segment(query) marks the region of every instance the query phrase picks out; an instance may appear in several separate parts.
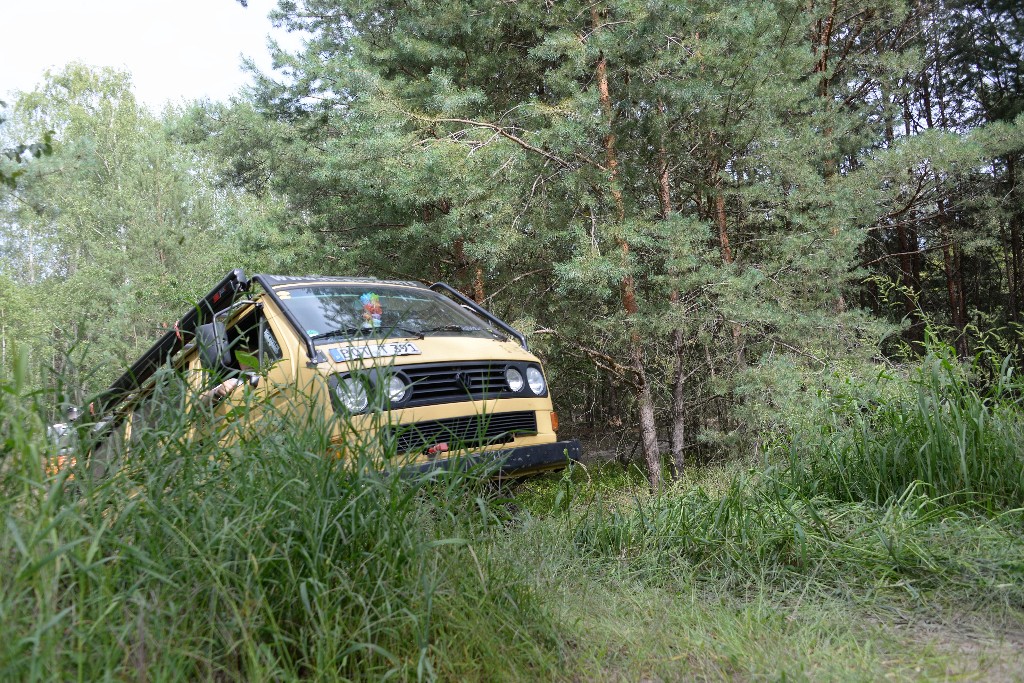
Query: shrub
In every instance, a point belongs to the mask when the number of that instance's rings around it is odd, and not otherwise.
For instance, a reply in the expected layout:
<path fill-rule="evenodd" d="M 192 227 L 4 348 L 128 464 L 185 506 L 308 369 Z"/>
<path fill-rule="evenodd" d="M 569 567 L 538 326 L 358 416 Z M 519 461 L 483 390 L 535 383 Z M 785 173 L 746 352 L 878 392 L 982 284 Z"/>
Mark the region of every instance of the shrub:
<path fill-rule="evenodd" d="M 793 435 L 786 447 L 788 481 L 807 495 L 826 495 L 838 500 L 882 502 L 903 496 L 908 489 L 922 486 L 931 497 L 953 504 L 967 503 L 991 512 L 1024 506 L 1024 419 L 1021 403 L 1024 386 L 1008 359 L 1002 363 L 993 381 L 983 384 L 971 379 L 978 376 L 978 363 L 966 367 L 953 358 L 951 350 L 933 343 L 922 363 L 904 380 L 890 374 L 881 374 L 875 382 L 880 385 L 907 383 L 897 391 L 881 388 L 890 398 L 882 403 L 862 398 L 879 394 L 879 387 L 852 387 L 849 393 L 832 397 L 819 430 L 806 429 Z"/>

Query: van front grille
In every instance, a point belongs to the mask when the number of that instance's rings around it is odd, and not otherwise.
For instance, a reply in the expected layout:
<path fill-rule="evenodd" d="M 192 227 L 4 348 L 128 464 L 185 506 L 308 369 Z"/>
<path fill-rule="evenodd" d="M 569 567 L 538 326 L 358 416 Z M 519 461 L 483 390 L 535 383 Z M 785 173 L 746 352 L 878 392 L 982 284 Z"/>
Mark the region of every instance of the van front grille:
<path fill-rule="evenodd" d="M 508 390 L 504 372 L 508 364 L 495 362 L 465 362 L 457 364 L 435 364 L 415 366 L 402 366 L 398 368 L 408 379 L 412 387 L 412 393 L 408 401 L 409 406 L 427 405 L 515 396 L 517 395 Z"/>
<path fill-rule="evenodd" d="M 468 416 L 390 426 L 384 429 L 384 437 L 389 444 L 393 439 L 398 453 L 421 452 L 435 445 L 446 443 L 451 450 L 511 442 L 518 435 L 537 433 L 536 413 L 532 411 L 522 411 Z"/>

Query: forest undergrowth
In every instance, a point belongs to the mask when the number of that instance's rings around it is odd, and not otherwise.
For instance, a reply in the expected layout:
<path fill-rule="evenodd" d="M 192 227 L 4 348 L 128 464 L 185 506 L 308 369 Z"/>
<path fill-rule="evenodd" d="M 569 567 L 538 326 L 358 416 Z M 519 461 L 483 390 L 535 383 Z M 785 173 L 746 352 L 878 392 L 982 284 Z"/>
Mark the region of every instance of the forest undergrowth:
<path fill-rule="evenodd" d="M 1024 385 L 1008 365 L 963 367 L 939 349 L 903 375 L 881 374 L 875 383 L 821 397 L 821 413 L 777 440 L 762 458 L 694 468 L 657 496 L 649 494 L 644 472 L 612 462 L 573 466 L 565 471 L 500 486 L 488 480 L 486 471 L 396 476 L 380 473 L 381 460 L 367 447 L 348 460 L 325 458 L 330 421 L 270 415 L 263 436 L 221 444 L 201 434 L 169 395 L 154 427 L 137 431 L 129 453 L 108 464 L 102 477 L 80 450 L 55 467 L 56 447 L 46 432 L 48 395 L 27 392 L 22 372 L 0 381 L 0 678 L 7 680 L 665 680 L 758 678 L 810 680 L 947 679 L 1019 680 L 1024 670 L 1024 414 Z M 91 427 L 79 426 L 84 444 Z"/>

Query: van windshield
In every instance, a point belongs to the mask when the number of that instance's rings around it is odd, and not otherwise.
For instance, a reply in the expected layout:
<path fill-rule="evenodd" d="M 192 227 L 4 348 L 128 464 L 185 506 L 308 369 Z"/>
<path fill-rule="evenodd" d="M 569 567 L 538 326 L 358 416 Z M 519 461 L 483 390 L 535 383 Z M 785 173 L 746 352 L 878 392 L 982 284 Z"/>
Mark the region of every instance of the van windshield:
<path fill-rule="evenodd" d="M 417 338 L 444 335 L 507 339 L 507 337 L 483 320 L 449 299 L 429 290 L 361 284 L 357 285 L 328 285 L 277 289 L 276 294 L 307 335 L 318 344 L 371 337 L 394 337 Z"/>

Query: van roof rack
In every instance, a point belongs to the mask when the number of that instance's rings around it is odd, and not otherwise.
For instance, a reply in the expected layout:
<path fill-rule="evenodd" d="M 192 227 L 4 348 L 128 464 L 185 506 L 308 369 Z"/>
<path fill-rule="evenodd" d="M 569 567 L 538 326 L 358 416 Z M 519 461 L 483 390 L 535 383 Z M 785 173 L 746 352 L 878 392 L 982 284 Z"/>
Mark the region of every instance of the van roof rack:
<path fill-rule="evenodd" d="M 106 413 L 139 389 L 189 341 L 186 337 L 194 336 L 197 326 L 214 319 L 215 315 L 230 306 L 238 293 L 249 290 L 250 282 L 243 270 L 239 268 L 231 271 L 205 296 L 192 307 L 173 325 L 171 329 L 152 346 L 122 375 L 105 390 L 93 399 L 92 405 L 97 414 Z"/>

